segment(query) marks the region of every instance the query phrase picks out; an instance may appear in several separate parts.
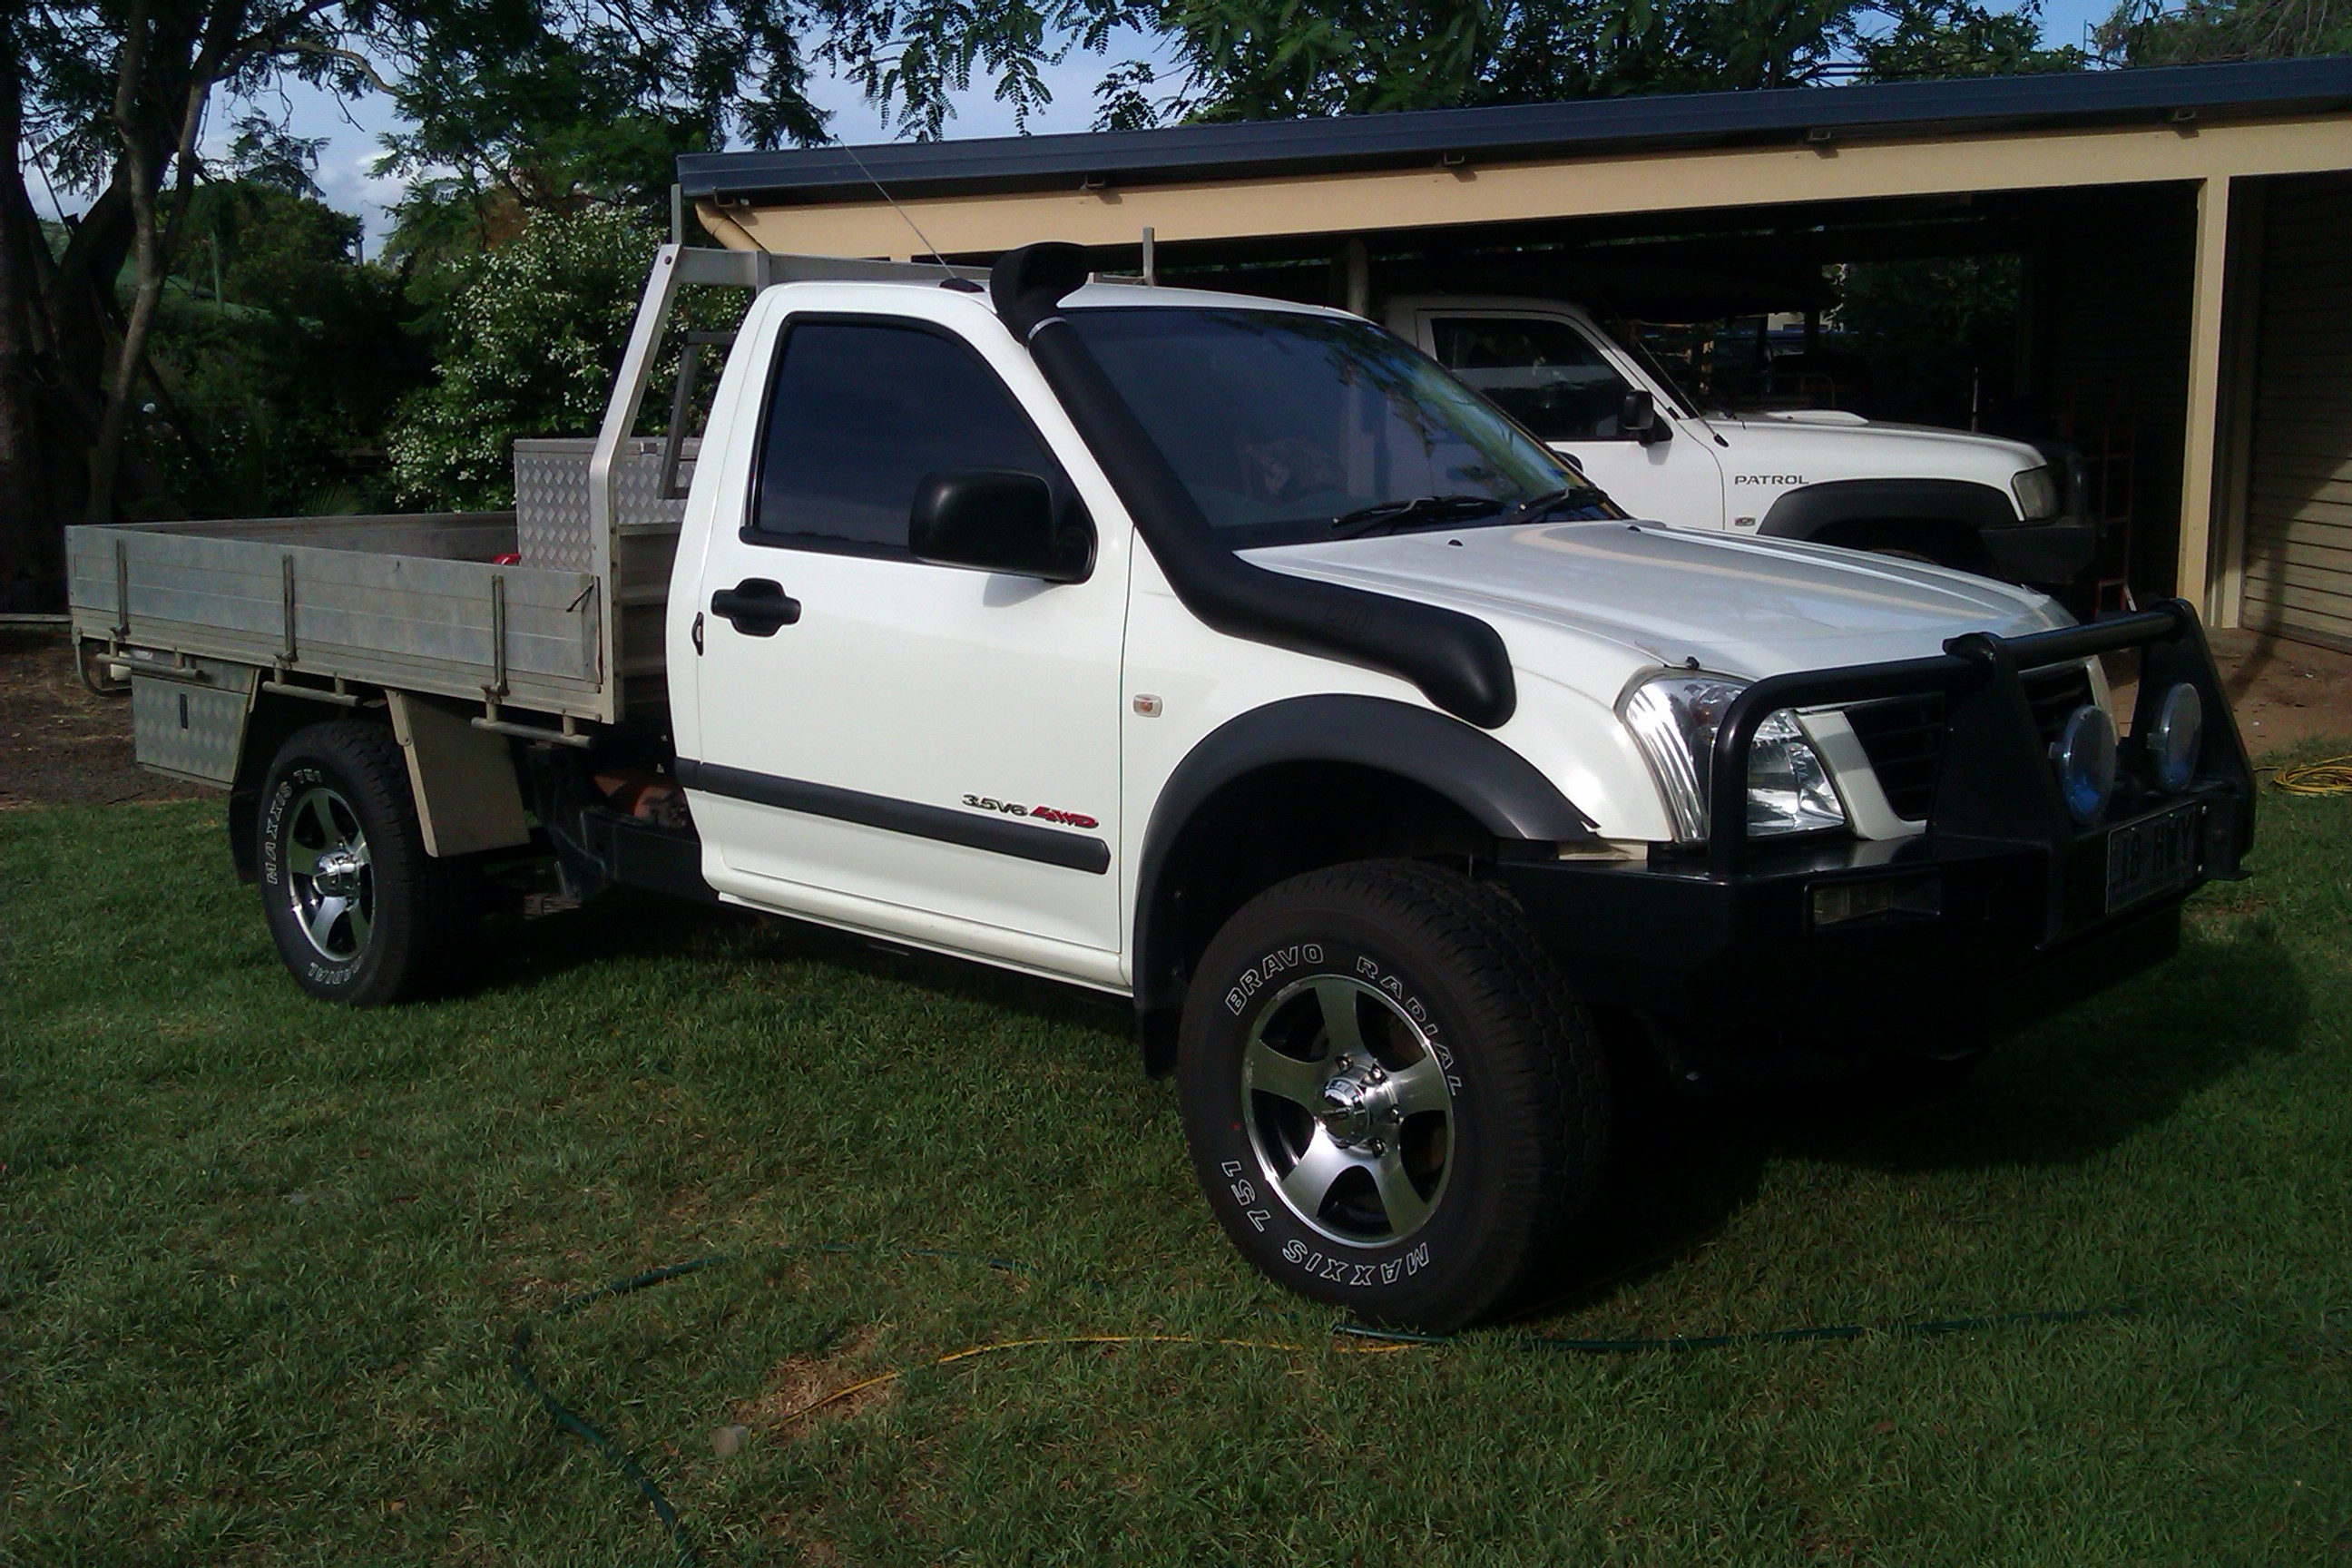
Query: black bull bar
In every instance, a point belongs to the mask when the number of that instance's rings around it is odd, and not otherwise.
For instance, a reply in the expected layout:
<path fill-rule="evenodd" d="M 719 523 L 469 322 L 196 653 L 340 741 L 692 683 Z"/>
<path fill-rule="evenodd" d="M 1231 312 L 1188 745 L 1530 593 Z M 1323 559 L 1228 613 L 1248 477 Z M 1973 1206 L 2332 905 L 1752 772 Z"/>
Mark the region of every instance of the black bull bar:
<path fill-rule="evenodd" d="M 1588 1002 L 1662 1020 L 1693 1040 L 1752 1044 L 1776 1028 L 1787 1038 L 1932 1049 L 2042 1014 L 2115 984 L 2174 951 L 2181 897 L 2202 880 L 2236 878 L 2252 837 L 2253 777 L 2195 612 L 2170 601 L 2137 615 L 2021 637 L 1963 635 L 1937 657 L 1766 678 L 1736 698 L 1718 730 L 1708 788 L 1713 831 L 1705 847 L 1653 851 L 1645 859 L 1502 859 L 1496 872 L 1546 936 Z M 1943 698 L 1942 752 L 1923 834 L 1875 842 L 1830 835 L 1754 840 L 1747 830 L 1748 752 L 1770 714 L 1931 694 Z M 2118 747 L 2118 776 L 2129 779 L 2100 824 L 2078 828 L 2067 812 L 2020 674 L 2128 647 L 2142 658 L 2134 733 L 2145 736 L 2170 687 L 2189 683 L 2210 717 L 2195 776 L 2178 792 L 2158 788 L 2137 739 Z M 2147 888 L 2127 876 L 2152 827 L 2179 822 L 2194 814 L 2193 863 Z M 1870 918 L 1850 918 L 1864 894 L 1885 895 Z"/>
<path fill-rule="evenodd" d="M 2187 602 L 2174 598 L 2133 615 L 2012 638 L 1975 632 L 1950 639 L 1939 656 L 1776 676 L 1756 681 L 1736 698 L 1717 731 L 1709 785 L 1708 874 L 1724 879 L 1740 876 L 1754 852 L 1747 824 L 1748 756 L 1758 729 L 1775 712 L 1935 694 L 1943 697 L 1946 733 L 1926 825 L 1930 839 L 2046 847 L 2058 872 L 2084 847 L 2103 853 L 2105 824 L 2078 829 L 2066 809 L 2020 674 L 2124 649 L 2137 649 L 2142 660 L 2130 735 L 2119 748 L 2119 770 L 2127 776 L 2141 765 L 2138 738 L 2148 733 L 2166 692 L 2184 681 L 2196 690 L 2206 719 L 2200 760 L 2191 784 L 2174 799 L 2203 798 L 2239 808 L 2215 813 L 2202 858 L 2204 877 L 2233 878 L 2252 837 L 2253 774 L 2198 616 Z M 2084 922 L 2084 910 L 2067 908 L 2065 876 L 2053 875 L 2048 941 Z"/>

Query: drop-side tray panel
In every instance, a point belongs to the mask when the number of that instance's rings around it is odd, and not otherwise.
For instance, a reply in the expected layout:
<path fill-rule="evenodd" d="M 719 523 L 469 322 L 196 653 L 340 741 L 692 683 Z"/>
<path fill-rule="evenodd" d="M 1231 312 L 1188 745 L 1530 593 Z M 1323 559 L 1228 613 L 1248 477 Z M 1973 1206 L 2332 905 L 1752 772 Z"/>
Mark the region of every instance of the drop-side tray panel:
<path fill-rule="evenodd" d="M 516 707 L 593 720 L 607 718 L 601 626 L 604 595 L 594 574 L 358 547 L 366 523 L 379 523 L 386 543 L 444 541 L 478 550 L 511 515 L 320 520 L 320 533 L 333 544 L 298 543 L 304 531 L 275 519 L 240 526 L 215 522 L 78 527 L 68 531 L 69 596 L 75 631 L 80 637 L 400 689 L 478 699 L 491 691 Z"/>

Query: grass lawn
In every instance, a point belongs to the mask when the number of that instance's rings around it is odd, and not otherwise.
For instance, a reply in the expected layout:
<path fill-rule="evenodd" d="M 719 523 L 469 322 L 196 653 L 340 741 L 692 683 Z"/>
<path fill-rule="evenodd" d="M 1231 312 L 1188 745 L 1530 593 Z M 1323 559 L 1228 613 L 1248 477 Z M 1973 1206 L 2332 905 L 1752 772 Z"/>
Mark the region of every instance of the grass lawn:
<path fill-rule="evenodd" d="M 715 1251 L 737 1260 L 541 1326 L 533 1355 L 547 1385 L 644 1459 L 709 1563 L 2205 1563 L 2352 1562 L 2352 801 L 2266 798 L 2256 878 L 2199 897 L 2180 957 L 2140 984 L 2008 1041 L 1964 1087 L 1937 1100 L 1877 1090 L 1754 1097 L 1682 1110 L 1643 1134 L 1591 1256 L 1594 1284 L 1543 1316 L 1432 1348 L 1367 1353 L 1237 1260 L 1191 1186 L 1171 1087 L 1143 1080 L 1119 1013 L 1052 987 L 866 949 L 818 932 L 629 900 L 495 933 L 489 980 L 464 1000 L 364 1015 L 303 999 L 282 975 L 207 803 L 0 812 L 0 1562 L 664 1563 L 669 1538 L 607 1461 L 554 1426 L 509 1377 L 504 1349 L 518 1321 L 612 1277 Z M 1671 1353 L 1589 1356 L 1536 1344 L 1535 1335 L 1695 1334 L 2118 1304 L 2129 1316 Z M 1290 1341 L 1303 1351 L 1178 1344 L 1013 1350 L 938 1368 L 921 1363 L 971 1343 L 1095 1331 Z M 813 1394 L 899 1366 L 905 1379 L 815 1416 L 780 1419 Z M 722 1458 L 714 1429 L 751 1429 Z"/>

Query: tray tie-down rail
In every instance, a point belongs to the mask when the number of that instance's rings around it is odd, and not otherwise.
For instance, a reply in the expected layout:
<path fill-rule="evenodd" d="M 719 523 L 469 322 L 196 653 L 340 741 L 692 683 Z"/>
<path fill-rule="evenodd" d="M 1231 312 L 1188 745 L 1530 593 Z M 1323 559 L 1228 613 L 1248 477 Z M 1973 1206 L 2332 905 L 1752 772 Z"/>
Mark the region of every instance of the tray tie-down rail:
<path fill-rule="evenodd" d="M 2126 649 L 2137 649 L 2141 663 L 2131 735 L 2119 748 L 2119 768 L 2134 767 L 2165 693 L 2182 681 L 2195 689 L 2208 720 L 2200 763 L 2183 800 L 2201 794 L 2239 803 L 2227 836 L 2206 844 L 2208 875 L 2233 879 L 2252 840 L 2252 771 L 2196 611 L 2186 600 L 2169 599 L 2133 615 L 2012 638 L 1976 632 L 1951 638 L 1939 656 L 1772 676 L 1751 684 L 1732 702 L 1715 736 L 1709 784 L 1708 874 L 1726 880 L 1741 873 L 1752 847 L 1747 820 L 1749 752 L 1759 728 L 1776 711 L 1841 706 L 1892 698 L 1941 695 L 1945 724 L 1940 762 L 1926 822 L 1929 837 L 2042 847 L 2053 852 L 2052 936 L 2063 921 L 2055 867 L 2070 846 L 2103 834 L 2106 824 L 2079 829 L 2067 813 L 2021 673 Z"/>

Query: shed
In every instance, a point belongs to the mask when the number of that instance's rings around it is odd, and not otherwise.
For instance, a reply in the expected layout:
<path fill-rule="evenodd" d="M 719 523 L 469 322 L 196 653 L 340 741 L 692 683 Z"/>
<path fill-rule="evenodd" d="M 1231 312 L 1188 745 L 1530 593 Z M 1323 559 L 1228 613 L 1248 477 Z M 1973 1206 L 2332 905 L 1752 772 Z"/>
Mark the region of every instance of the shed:
<path fill-rule="evenodd" d="M 1034 239 L 1074 239 L 1139 266 L 1149 247 L 1160 270 L 1327 263 L 1336 302 L 1360 303 L 1375 258 L 1403 258 L 1437 271 L 1470 257 L 1549 255 L 1567 265 L 1670 268 L 1717 254 L 1784 270 L 1901 255 L 2012 253 L 2030 262 L 2015 375 L 2088 458 L 2100 511 L 2129 520 L 2131 585 L 2198 602 L 2211 621 L 2352 648 L 2352 58 L 1403 112 L 1324 120 L 1189 125 L 1139 132 L 690 155 L 679 159 L 679 183 L 705 227 L 728 247 L 836 255 L 978 260 Z"/>

